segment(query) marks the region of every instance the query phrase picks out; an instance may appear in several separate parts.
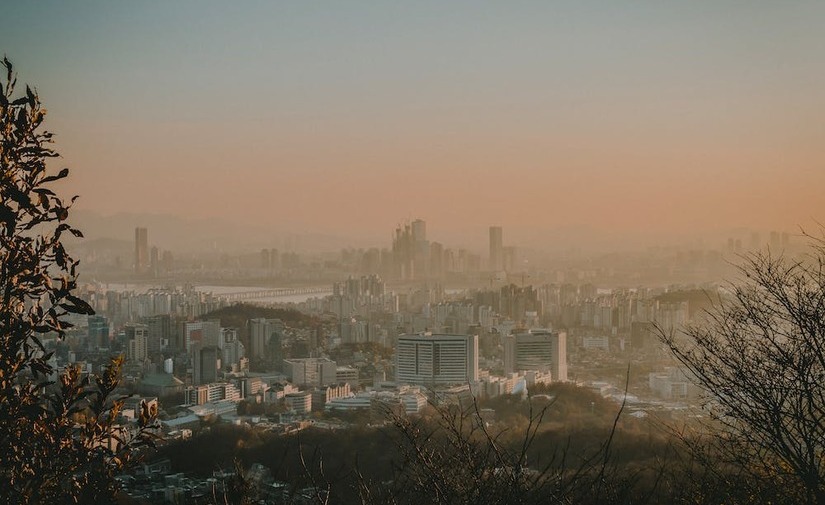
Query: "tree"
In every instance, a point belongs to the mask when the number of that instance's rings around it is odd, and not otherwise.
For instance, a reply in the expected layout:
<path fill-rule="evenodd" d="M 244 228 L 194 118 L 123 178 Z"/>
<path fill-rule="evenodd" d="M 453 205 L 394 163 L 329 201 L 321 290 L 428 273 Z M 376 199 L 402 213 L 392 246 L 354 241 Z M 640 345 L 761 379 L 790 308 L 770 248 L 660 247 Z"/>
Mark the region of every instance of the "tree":
<path fill-rule="evenodd" d="M 621 405 L 616 413 L 605 439 L 575 455 L 568 444 L 551 444 L 540 449 L 533 444 L 545 434 L 541 430 L 545 416 L 553 405 L 553 400 L 536 409 L 530 401 L 523 426 L 515 426 L 509 422 L 490 426 L 484 418 L 477 402 L 473 401 L 430 405 L 431 415 L 409 417 L 402 411 L 384 410 L 390 424 L 388 440 L 398 453 L 389 482 L 379 484 L 366 478 L 356 466 L 356 480 L 360 501 L 363 505 L 422 503 L 451 505 L 456 504 L 514 504 L 575 503 L 580 504 L 645 503 L 653 494 L 639 489 L 635 474 L 621 475 L 612 456 L 612 445 L 625 404 Z"/>
<path fill-rule="evenodd" d="M 76 197 L 67 204 L 50 188 L 70 173 L 65 167 L 56 174 L 51 174 L 46 161 L 59 155 L 49 147 L 53 134 L 42 130 L 45 114 L 36 92 L 27 86 L 23 97 L 14 98 L 16 76 L 10 62 L 4 57 L 5 79 L 0 85 L 0 301 L 0 474 L 0 503 L 91 503 L 112 501 L 117 488 L 114 476 L 131 458 L 136 447 L 152 443 L 153 414 L 144 404 L 137 431 L 131 434 L 115 423 L 123 400 L 112 400 L 111 396 L 118 384 L 122 359 L 116 358 L 97 376 L 84 376 L 76 366 L 56 371 L 43 342 L 46 337 L 61 339 L 71 324 L 66 320 L 69 314 L 93 314 L 91 307 L 73 293 L 77 286 L 77 262 L 67 253 L 61 239 L 66 232 L 80 238 L 81 233 L 67 223 L 70 208 Z"/>
<path fill-rule="evenodd" d="M 714 434 L 714 458 L 721 458 L 726 471 L 753 478 L 751 482 L 769 480 L 774 488 L 781 485 L 783 495 L 792 501 L 825 504 L 825 249 L 823 241 L 812 238 L 810 252 L 801 259 L 795 260 L 766 251 L 749 254 L 739 268 L 744 279 L 708 311 L 708 322 L 691 325 L 677 333 L 659 330 L 659 336 L 707 394 L 708 406 L 717 425 L 723 427 Z"/>

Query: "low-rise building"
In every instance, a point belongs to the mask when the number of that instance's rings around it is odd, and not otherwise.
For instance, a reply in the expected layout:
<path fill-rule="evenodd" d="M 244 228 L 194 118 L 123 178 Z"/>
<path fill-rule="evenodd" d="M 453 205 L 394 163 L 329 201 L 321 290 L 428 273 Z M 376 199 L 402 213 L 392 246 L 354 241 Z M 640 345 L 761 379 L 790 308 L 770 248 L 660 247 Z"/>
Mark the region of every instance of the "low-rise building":
<path fill-rule="evenodd" d="M 312 411 L 323 411 L 329 402 L 337 398 L 347 397 L 351 395 L 351 391 L 350 384 L 345 382 L 335 386 L 325 386 L 312 391 Z"/>
<path fill-rule="evenodd" d="M 343 383 L 348 383 L 352 387 L 358 387 L 359 383 L 359 373 L 358 369 L 353 367 L 347 366 L 339 366 L 336 370 L 336 381 L 338 384 Z"/>
<path fill-rule="evenodd" d="M 138 390 L 141 394 L 158 396 L 159 397 L 165 397 L 177 395 L 184 391 L 185 387 L 183 382 L 170 373 L 158 373 L 154 374 L 147 374 L 140 380 L 137 386 Z"/>
<path fill-rule="evenodd" d="M 308 391 L 303 391 L 301 392 L 290 393 L 284 396 L 285 405 L 287 409 L 298 414 L 304 414 L 312 412 L 312 394 Z"/>

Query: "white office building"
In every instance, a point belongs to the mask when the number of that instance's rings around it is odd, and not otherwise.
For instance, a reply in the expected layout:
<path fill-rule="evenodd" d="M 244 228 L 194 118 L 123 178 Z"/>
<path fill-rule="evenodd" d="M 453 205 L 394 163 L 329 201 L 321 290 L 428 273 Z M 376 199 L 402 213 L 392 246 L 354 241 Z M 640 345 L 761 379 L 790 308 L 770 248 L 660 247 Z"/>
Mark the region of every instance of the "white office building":
<path fill-rule="evenodd" d="M 478 335 L 452 335 L 421 333 L 419 334 L 408 334 L 399 336 L 396 351 L 396 383 L 401 384 L 411 384 L 427 386 L 439 384 L 464 384 L 478 382 Z"/>
<path fill-rule="evenodd" d="M 284 373 L 290 381 L 295 384 L 314 386 L 324 386 L 337 383 L 337 363 L 326 358 L 296 358 L 294 359 L 283 360 Z"/>
<path fill-rule="evenodd" d="M 550 372 L 553 381 L 568 381 L 567 367 L 566 332 L 556 332 L 544 329 L 535 329 L 525 333 L 510 335 L 505 339 L 505 374 L 527 371 Z"/>

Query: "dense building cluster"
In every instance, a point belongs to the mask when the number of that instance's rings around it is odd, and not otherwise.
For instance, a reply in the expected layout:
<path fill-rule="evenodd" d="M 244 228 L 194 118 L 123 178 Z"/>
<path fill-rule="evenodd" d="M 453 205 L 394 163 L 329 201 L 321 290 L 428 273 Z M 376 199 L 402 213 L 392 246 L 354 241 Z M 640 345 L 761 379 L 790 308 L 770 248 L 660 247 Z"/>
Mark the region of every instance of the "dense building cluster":
<path fill-rule="evenodd" d="M 585 282 L 536 282 L 548 276 L 514 271 L 515 249 L 504 245 L 503 229 L 494 226 L 489 229 L 489 257 L 453 251 L 427 239 L 425 222 L 419 220 L 397 227 L 390 250 L 341 253 L 360 266 L 329 285 L 287 290 L 251 286 L 245 291 L 209 292 L 191 285 L 145 286 L 88 284 L 79 293 L 95 310 L 97 315 L 77 317 L 65 341 L 46 343 L 55 350 L 54 364 L 79 363 L 87 373 L 98 370 L 112 353 L 125 356 L 123 389 L 137 398 L 160 403 L 162 426 L 168 439 L 186 438 L 214 419 L 280 433 L 330 421 L 334 416 L 357 415 L 379 424 L 388 412 L 416 416 L 431 403 L 458 402 L 508 395 L 524 396 L 532 387 L 557 382 L 578 382 L 605 396 L 616 395 L 618 383 L 605 372 L 630 359 L 644 364 L 642 377 L 627 386 L 633 394 L 670 402 L 686 401 L 697 395 L 684 370 L 663 359 L 653 327 L 674 328 L 701 316 L 715 291 L 686 286 L 620 288 L 599 286 L 584 275 Z M 148 246 L 146 230 L 135 230 L 135 275 L 145 280 L 159 264 Z M 260 269 L 278 273 L 299 264 L 299 258 L 268 248 L 260 253 Z M 301 293 L 302 299 L 284 304 L 293 315 L 289 320 L 267 312 L 266 304 L 244 305 L 239 302 Z M 476 285 L 461 289 L 445 289 L 452 271 L 475 271 Z M 170 497 L 184 488 L 195 495 L 203 488 L 182 479 Z M 637 415 L 645 415 L 644 401 L 635 407 Z M 225 319 L 225 311 L 248 315 Z"/>

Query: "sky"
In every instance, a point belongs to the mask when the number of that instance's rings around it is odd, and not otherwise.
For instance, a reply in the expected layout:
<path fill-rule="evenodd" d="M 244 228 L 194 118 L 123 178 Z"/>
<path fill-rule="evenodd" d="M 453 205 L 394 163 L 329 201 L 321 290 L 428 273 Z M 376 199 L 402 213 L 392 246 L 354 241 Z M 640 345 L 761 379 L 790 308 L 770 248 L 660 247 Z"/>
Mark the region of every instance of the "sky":
<path fill-rule="evenodd" d="M 214 1 L 138 2 L 48 1 L 7 3 L 0 18 L 0 50 L 13 61 L 21 80 L 36 87 L 49 113 L 48 128 L 55 133 L 61 162 L 73 170 L 64 191 L 81 195 L 77 209 L 105 214 L 125 212 L 217 219 L 277 229 L 359 236 L 388 234 L 402 220 L 422 218 L 443 234 L 497 225 L 526 234 L 561 228 L 585 228 L 614 233 L 687 233 L 743 227 L 788 230 L 825 221 L 825 2 L 517 1 L 420 1 L 410 2 L 236 2 Z"/>

